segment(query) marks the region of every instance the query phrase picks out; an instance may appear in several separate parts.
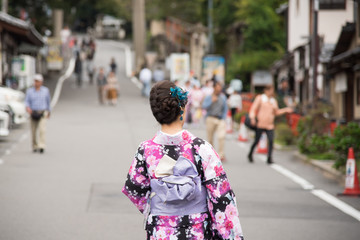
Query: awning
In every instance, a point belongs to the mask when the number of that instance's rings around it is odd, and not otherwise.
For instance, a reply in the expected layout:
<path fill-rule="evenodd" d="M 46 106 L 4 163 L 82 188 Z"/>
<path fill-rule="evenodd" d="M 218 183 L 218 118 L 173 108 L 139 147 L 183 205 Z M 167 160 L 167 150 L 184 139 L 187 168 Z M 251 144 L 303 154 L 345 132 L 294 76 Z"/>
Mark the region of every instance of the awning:
<path fill-rule="evenodd" d="M 18 36 L 26 42 L 36 46 L 43 46 L 44 42 L 43 38 L 39 32 L 29 23 L 22 20 L 14 17 L 6 13 L 2 12 L 0 12 L 0 25 L 2 29 L 7 31 L 13 34 Z"/>

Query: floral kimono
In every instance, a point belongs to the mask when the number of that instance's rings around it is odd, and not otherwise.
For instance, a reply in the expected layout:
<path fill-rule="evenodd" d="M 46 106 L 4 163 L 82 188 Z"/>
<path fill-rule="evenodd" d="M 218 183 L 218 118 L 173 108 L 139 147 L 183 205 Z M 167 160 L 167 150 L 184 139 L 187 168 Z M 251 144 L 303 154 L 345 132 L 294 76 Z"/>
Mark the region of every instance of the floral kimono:
<path fill-rule="evenodd" d="M 238 214 L 235 197 L 225 173 L 218 155 L 210 144 L 184 130 L 174 135 L 169 135 L 159 131 L 153 139 L 141 143 L 136 153 L 128 174 L 127 179 L 122 191 L 135 205 L 145 215 L 147 236 L 147 240 L 182 240 L 189 239 L 193 240 L 208 239 L 235 239 L 244 240 Z M 203 197 L 204 195 L 204 204 L 194 201 Z M 191 196 L 194 192 L 198 194 L 196 198 Z M 189 208 L 182 204 L 193 205 Z"/>

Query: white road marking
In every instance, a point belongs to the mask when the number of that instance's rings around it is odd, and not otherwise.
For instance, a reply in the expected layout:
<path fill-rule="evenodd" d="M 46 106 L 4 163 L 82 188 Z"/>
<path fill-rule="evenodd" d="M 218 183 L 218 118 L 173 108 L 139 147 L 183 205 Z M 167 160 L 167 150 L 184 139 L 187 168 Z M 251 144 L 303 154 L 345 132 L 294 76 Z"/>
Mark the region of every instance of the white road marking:
<path fill-rule="evenodd" d="M 10 155 L 11 154 L 11 150 L 7 149 L 5 152 L 5 155 Z"/>
<path fill-rule="evenodd" d="M 346 214 L 353 217 L 357 220 L 360 221 L 360 211 L 359 211 L 348 204 L 344 202 L 323 190 L 319 189 L 315 189 L 315 186 L 303 178 L 301 177 L 289 170 L 280 165 L 276 164 L 270 164 L 271 168 L 285 176 L 295 182 L 299 184 L 303 189 L 307 190 L 311 190 L 311 193 L 324 201 L 337 208 Z M 265 155 L 256 155 L 256 158 L 264 162 L 267 160 Z M 238 145 L 242 148 L 247 148 L 246 143 L 239 142 Z"/>
<path fill-rule="evenodd" d="M 139 80 L 135 77 L 132 77 L 131 80 L 139 89 L 142 89 L 142 85 Z"/>
<path fill-rule="evenodd" d="M 314 189 L 314 185 L 308 182 L 308 181 L 292 172 L 285 168 L 277 164 L 272 164 L 269 166 L 275 170 L 295 182 L 302 186 L 304 190 L 310 190 Z"/>
<path fill-rule="evenodd" d="M 360 211 L 357 210 L 346 203 L 333 196 L 326 192 L 322 190 L 312 190 L 311 193 L 323 200 L 342 211 L 343 212 L 353 217 L 359 221 L 360 221 Z"/>
<path fill-rule="evenodd" d="M 4 164 L 4 162 L 1 158 L 0 160 L 0 165 L 3 164 Z"/>
<path fill-rule="evenodd" d="M 69 63 L 68 69 L 66 70 L 65 74 L 61 76 L 58 80 L 54 93 L 51 103 L 51 108 L 54 108 L 56 105 L 59 99 L 62 88 L 63 82 L 72 75 L 75 65 L 75 60 L 76 59 L 72 58 Z"/>

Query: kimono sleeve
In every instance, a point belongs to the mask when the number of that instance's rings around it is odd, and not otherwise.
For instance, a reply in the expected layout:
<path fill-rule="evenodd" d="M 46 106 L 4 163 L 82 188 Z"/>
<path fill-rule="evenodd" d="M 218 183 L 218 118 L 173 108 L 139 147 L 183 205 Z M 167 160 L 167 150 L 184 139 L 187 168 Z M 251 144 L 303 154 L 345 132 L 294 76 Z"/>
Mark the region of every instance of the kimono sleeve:
<path fill-rule="evenodd" d="M 209 143 L 206 142 L 198 147 L 201 159 L 204 176 L 203 182 L 207 189 L 208 198 L 207 202 L 209 211 L 212 219 L 212 229 L 217 239 L 244 239 L 240 223 L 238 211 L 236 204 L 236 199 L 228 180 L 219 157 L 213 148 Z"/>
<path fill-rule="evenodd" d="M 144 156 L 144 147 L 142 143 L 138 149 L 136 153 L 132 163 L 129 170 L 125 184 L 122 191 L 133 203 L 138 209 L 142 214 L 146 206 L 148 194 L 151 190 L 150 185 L 150 179 L 147 171 L 146 162 Z"/>

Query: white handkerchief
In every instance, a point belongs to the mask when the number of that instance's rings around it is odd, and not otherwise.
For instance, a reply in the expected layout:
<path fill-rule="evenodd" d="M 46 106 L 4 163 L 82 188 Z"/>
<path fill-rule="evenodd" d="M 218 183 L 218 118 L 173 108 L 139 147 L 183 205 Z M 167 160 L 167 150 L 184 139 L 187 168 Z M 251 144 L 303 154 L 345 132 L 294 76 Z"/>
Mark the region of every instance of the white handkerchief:
<path fill-rule="evenodd" d="M 166 177 L 172 175 L 173 175 L 173 169 L 176 163 L 176 161 L 167 155 L 164 155 L 162 159 L 160 160 L 158 165 L 155 170 L 155 176 L 158 178 Z"/>

